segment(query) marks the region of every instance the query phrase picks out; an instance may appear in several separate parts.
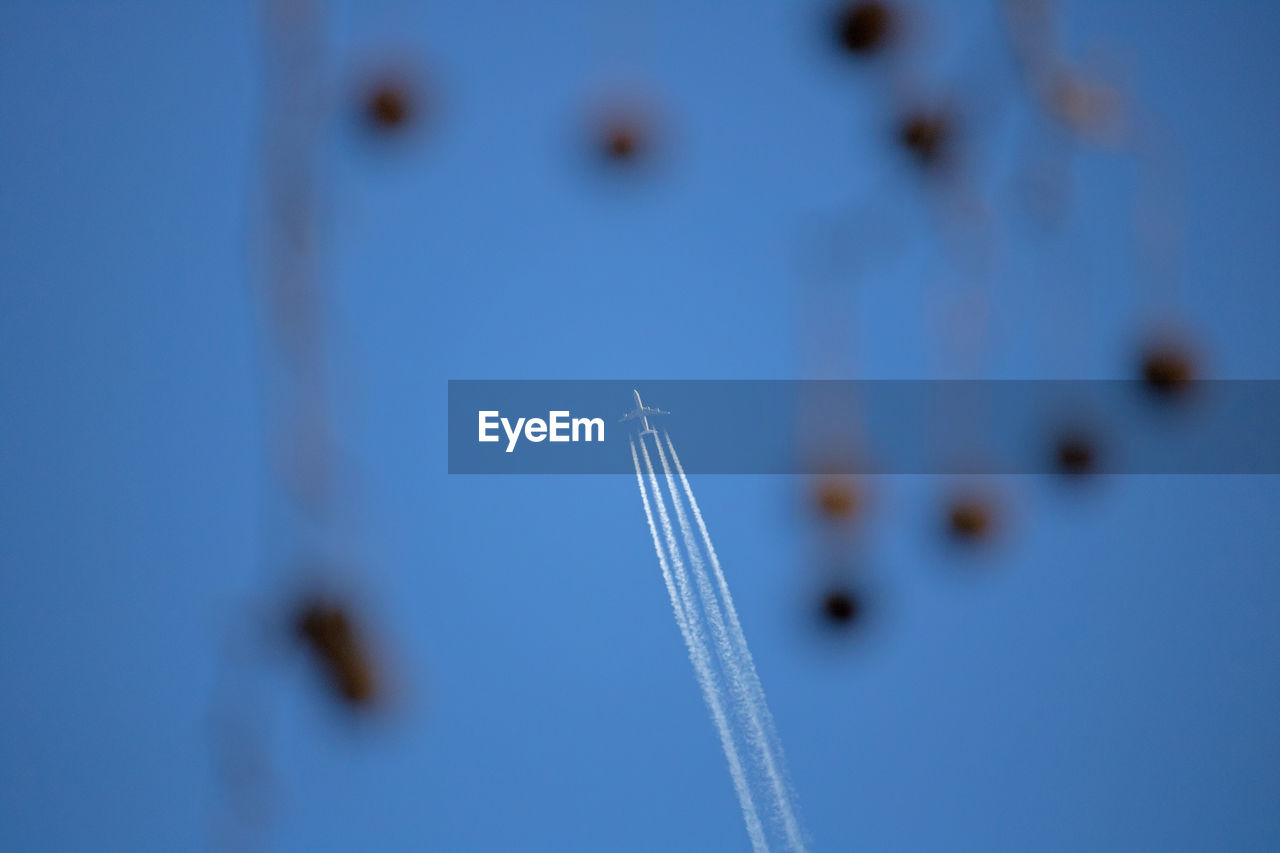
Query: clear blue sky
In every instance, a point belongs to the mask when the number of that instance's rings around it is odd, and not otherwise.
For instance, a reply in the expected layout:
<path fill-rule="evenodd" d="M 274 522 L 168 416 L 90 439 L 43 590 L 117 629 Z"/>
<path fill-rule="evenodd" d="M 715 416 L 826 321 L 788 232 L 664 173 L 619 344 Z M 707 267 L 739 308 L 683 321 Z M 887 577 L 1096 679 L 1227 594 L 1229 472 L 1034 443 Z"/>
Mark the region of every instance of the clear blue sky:
<path fill-rule="evenodd" d="M 349 573 L 378 621 L 406 697 L 386 725 L 352 727 L 322 701 L 300 658 L 270 664 L 268 753 L 282 789 L 270 845 L 277 850 L 744 850 L 746 838 L 721 755 L 669 611 L 633 482 L 627 478 L 451 478 L 445 474 L 445 382 L 451 378 L 788 378 L 828 372 L 877 378 L 949 375 L 931 284 L 953 276 L 914 183 L 882 143 L 885 117 L 874 74 L 841 65 L 824 47 L 820 4 L 740 3 L 350 3 L 333 5 L 336 92 L 385 53 L 423 57 L 440 109 L 413 144 L 376 154 L 345 121 L 333 121 L 327 151 L 324 251 L 336 420 L 352 482 L 341 538 Z M 170 851 L 208 848 L 220 790 L 211 769 L 208 719 L 224 638 L 278 574 L 262 393 L 263 324 L 253 289 L 252 221 L 258 193 L 260 50 L 257 10 L 245 2 L 0 2 L 0 617 L 7 643 L 0 659 L 0 849 Z M 1077 495 L 1031 477 L 1000 483 L 1014 510 L 1001 546 L 967 565 L 933 536 L 942 481 L 882 479 L 858 559 L 878 606 L 869 631 L 840 639 L 811 629 L 813 538 L 790 480 L 721 476 L 694 481 L 768 693 L 815 850 L 1259 850 L 1280 848 L 1279 483 L 1273 478 L 1123 478 Z M 1175 141 L 1186 208 L 1180 311 L 1218 377 L 1277 378 L 1280 5 L 1152 2 L 1072 3 L 1061 19 L 1071 54 L 1100 56 Z M 1001 223 L 984 376 L 1126 376 L 1152 306 L 1136 298 L 1130 207 L 1136 171 L 1123 155 L 1084 150 L 1074 162 L 1072 218 L 1047 246 L 1022 221 L 1011 184 L 1031 122 L 1024 98 L 982 140 L 981 187 Z M 804 262 L 812 231 L 861 199 L 904 245 L 843 282 L 832 318 L 850 331 L 835 367 L 809 359 Z M 619 76 L 639 82 L 665 116 L 661 169 L 619 188 L 581 165 L 582 117 Z M 1011 85 L 989 5 L 918 6 L 922 79 L 935 87 L 989 56 L 992 100 Z"/>

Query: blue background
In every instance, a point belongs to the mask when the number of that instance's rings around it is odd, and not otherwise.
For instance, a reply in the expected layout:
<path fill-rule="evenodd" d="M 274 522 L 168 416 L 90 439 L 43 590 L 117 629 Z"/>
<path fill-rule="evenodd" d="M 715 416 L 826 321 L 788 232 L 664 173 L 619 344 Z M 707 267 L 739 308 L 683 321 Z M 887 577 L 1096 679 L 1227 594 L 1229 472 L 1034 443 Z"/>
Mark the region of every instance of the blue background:
<path fill-rule="evenodd" d="M 1019 156 L 1038 125 L 1011 72 L 993 7 L 960 3 L 918 7 L 911 62 L 927 92 L 980 67 L 973 182 L 994 212 L 993 322 L 970 362 L 949 346 L 936 295 L 956 288 L 930 191 L 886 148 L 884 74 L 842 62 L 824 42 L 823 6 L 780 3 L 349 3 L 331 9 L 334 112 L 326 142 L 323 256 L 334 419 L 350 476 L 331 551 L 376 625 L 399 689 L 386 719 L 356 723 L 328 704 L 296 651 L 250 653 L 250 709 L 277 782 L 265 840 L 278 850 L 743 850 L 747 841 L 721 755 L 670 614 L 630 477 L 449 477 L 445 472 L 446 381 L 451 378 L 726 378 L 1008 376 L 1129 377 L 1141 337 L 1173 314 L 1205 353 L 1208 376 L 1276 379 L 1280 121 L 1276 109 L 1280 5 L 1152 2 L 1074 3 L 1061 16 L 1064 50 L 1111 69 L 1179 153 L 1157 184 L 1186 194 L 1180 288 L 1141 297 L 1130 213 L 1140 171 L 1126 154 L 1080 145 L 1073 156 L 1071 216 L 1051 237 L 1027 225 L 1014 188 Z M 251 246 L 260 186 L 261 31 L 257 8 L 241 2 L 4 2 L 0 11 L 0 618 L 6 641 L 0 661 L 0 849 L 178 851 L 217 844 L 225 804 L 210 733 L 231 637 L 253 632 L 285 595 L 289 541 L 277 521 L 264 396 L 265 335 Z M 804 483 L 782 478 L 700 477 L 693 483 L 736 596 L 816 850 L 1259 850 L 1280 848 L 1280 648 L 1275 477 L 1112 478 L 1081 491 L 1031 477 L 997 482 L 1008 515 L 999 544 L 977 555 L 955 554 L 934 535 L 946 481 L 882 478 L 850 556 L 876 604 L 866 627 L 842 634 L 817 629 L 813 601 L 822 580 Z M 437 100 L 422 134 L 384 151 L 342 118 L 350 78 L 390 53 L 420 58 Z M 659 163 L 635 176 L 606 175 L 583 163 L 584 116 L 621 83 L 636 82 L 661 110 Z M 823 233 L 855 210 L 892 236 L 853 242 L 854 260 L 828 265 Z M 848 334 L 817 336 L 815 316 Z"/>

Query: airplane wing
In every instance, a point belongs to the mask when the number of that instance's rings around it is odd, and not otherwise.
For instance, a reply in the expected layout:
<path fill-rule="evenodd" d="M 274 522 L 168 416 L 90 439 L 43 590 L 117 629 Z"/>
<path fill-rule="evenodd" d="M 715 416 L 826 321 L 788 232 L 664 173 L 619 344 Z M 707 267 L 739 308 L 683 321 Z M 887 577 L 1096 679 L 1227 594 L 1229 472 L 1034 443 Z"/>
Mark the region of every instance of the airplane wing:
<path fill-rule="evenodd" d="M 646 406 L 631 411 L 620 418 L 618 422 L 623 422 L 635 419 L 644 416 L 666 415 L 671 413 L 670 412 L 651 407 Z"/>

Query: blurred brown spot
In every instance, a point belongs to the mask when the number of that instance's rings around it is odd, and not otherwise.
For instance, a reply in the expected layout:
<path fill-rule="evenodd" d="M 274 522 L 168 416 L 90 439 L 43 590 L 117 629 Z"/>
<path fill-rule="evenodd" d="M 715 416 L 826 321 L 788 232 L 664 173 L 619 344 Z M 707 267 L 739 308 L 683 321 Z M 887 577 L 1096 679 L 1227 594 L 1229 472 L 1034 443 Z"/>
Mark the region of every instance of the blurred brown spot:
<path fill-rule="evenodd" d="M 355 707 L 368 706 L 377 698 L 378 682 L 368 648 L 347 609 L 340 604 L 319 600 L 310 600 L 301 606 L 296 614 L 295 627 L 297 635 L 308 647 L 338 697 L 347 704 Z"/>
<path fill-rule="evenodd" d="M 853 484 L 846 480 L 831 478 L 820 481 L 817 485 L 815 491 L 816 508 L 821 515 L 832 520 L 843 521 L 853 518 L 860 506 L 859 496 Z"/>
<path fill-rule="evenodd" d="M 867 55 L 878 51 L 885 45 L 892 33 L 893 17 L 891 12 L 885 4 L 878 2 L 863 2 L 849 5 L 838 11 L 836 19 L 836 34 L 839 45 L 847 52 L 858 55 Z"/>
<path fill-rule="evenodd" d="M 994 529 L 994 510 L 988 501 L 972 496 L 955 499 L 950 505 L 947 514 L 947 524 L 949 533 L 954 540 L 965 542 L 976 542 L 988 537 Z"/>
<path fill-rule="evenodd" d="M 864 613 L 865 608 L 863 599 L 858 593 L 847 589 L 834 589 L 827 592 L 821 599 L 821 613 L 823 617 L 829 624 L 840 627 L 848 626 L 858 621 Z"/>
<path fill-rule="evenodd" d="M 904 117 L 899 125 L 898 138 L 900 143 L 922 166 L 934 166 L 940 164 L 947 155 L 953 133 L 951 121 L 941 113 L 919 112 Z"/>
<path fill-rule="evenodd" d="M 1167 343 L 1155 345 L 1147 349 L 1143 355 L 1141 365 L 1142 377 L 1147 387 L 1157 395 L 1168 398 L 1180 394 L 1186 390 L 1195 373 L 1194 361 L 1189 351 L 1176 345 Z"/>
<path fill-rule="evenodd" d="M 645 152 L 648 145 L 647 133 L 643 124 L 635 118 L 614 117 L 606 121 L 602 126 L 600 133 L 600 145 L 602 153 L 608 161 L 618 163 L 628 163 L 639 159 Z"/>
<path fill-rule="evenodd" d="M 1097 463 L 1096 445 L 1093 439 L 1082 433 L 1068 433 L 1059 439 L 1055 449 L 1055 461 L 1058 472 L 1064 475 L 1079 477 L 1093 472 Z"/>
<path fill-rule="evenodd" d="M 384 80 L 371 87 L 366 98 L 365 113 L 369 124 L 376 130 L 389 133 L 401 129 L 409 124 L 415 118 L 415 100 L 408 86 L 402 82 Z"/>
<path fill-rule="evenodd" d="M 1099 87 L 1090 86 L 1083 82 L 1069 77 L 1061 77 L 1052 83 L 1049 93 L 1049 101 L 1052 109 L 1063 121 L 1075 128 L 1085 130 L 1097 125 L 1105 118 L 1110 105 L 1106 98 L 1108 91 Z"/>

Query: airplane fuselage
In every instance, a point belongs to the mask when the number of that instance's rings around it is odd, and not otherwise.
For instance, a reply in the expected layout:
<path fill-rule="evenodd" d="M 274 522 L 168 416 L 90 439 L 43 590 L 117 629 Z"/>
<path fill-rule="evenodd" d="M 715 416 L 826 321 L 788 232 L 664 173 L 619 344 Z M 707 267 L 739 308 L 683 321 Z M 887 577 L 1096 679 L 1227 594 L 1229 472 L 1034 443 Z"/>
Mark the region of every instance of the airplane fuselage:
<path fill-rule="evenodd" d="M 641 415 L 641 420 L 642 428 L 640 434 L 642 437 L 646 434 L 652 434 L 656 435 L 656 431 L 651 428 L 646 415 Z M 644 412 L 645 408 L 637 389 L 633 389 L 633 395 L 636 402 L 636 411 Z"/>
<path fill-rule="evenodd" d="M 649 424 L 648 417 L 652 415 L 664 415 L 669 413 L 664 411 L 644 405 L 637 389 L 633 389 L 633 395 L 636 406 L 634 410 L 623 416 L 622 421 L 637 419 L 641 421 L 641 437 L 647 434 L 652 434 L 656 436 L 656 431 Z"/>

